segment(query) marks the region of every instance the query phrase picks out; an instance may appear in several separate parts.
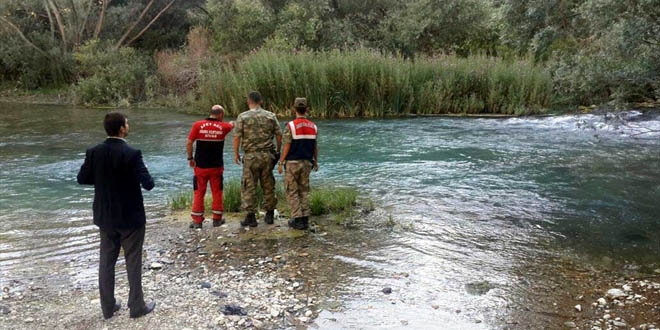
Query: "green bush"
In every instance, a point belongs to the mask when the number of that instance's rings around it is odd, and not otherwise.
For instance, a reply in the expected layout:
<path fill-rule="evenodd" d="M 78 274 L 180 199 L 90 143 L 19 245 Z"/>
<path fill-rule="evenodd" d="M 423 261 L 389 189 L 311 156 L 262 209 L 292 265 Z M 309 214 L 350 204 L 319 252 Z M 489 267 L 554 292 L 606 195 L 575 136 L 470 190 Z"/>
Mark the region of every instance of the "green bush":
<path fill-rule="evenodd" d="M 316 216 L 333 213 L 341 213 L 352 210 L 356 206 L 358 194 L 357 190 L 350 188 L 322 188 L 312 189 L 310 197 L 310 206 L 312 215 Z"/>
<path fill-rule="evenodd" d="M 115 49 L 101 43 L 97 40 L 93 40 L 82 46 L 74 55 L 77 65 L 78 82 L 75 88 L 75 95 L 78 103 L 92 104 L 127 105 L 145 99 L 145 85 L 153 66 L 149 57 L 141 54 L 135 49 L 128 47 L 123 47 Z"/>
<path fill-rule="evenodd" d="M 316 117 L 360 117 L 399 116 L 413 114 L 481 114 L 517 114 L 538 113 L 549 107 L 552 96 L 552 81 L 549 72 L 543 67 L 534 65 L 530 60 L 507 61 L 484 56 L 474 56 L 466 58 L 447 56 L 436 58 L 417 58 L 414 62 L 397 56 L 387 56 L 375 51 L 361 49 L 354 51 L 308 52 L 290 53 L 271 51 L 262 51 L 248 56 L 234 64 L 216 62 L 203 68 L 200 79 L 200 103 L 204 105 L 218 103 L 227 105 L 230 115 L 238 115 L 245 107 L 245 96 L 251 90 L 258 90 L 264 95 L 267 108 L 281 114 L 287 114 L 296 96 L 307 96 Z"/>

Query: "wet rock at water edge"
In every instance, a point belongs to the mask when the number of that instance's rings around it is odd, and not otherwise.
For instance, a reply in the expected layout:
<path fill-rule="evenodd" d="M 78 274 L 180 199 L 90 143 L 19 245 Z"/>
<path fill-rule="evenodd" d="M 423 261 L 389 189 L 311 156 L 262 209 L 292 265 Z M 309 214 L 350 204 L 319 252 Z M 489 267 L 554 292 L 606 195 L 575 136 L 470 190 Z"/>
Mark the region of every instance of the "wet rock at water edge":
<path fill-rule="evenodd" d="M 388 287 L 386 287 L 382 289 L 382 292 L 387 295 L 391 294 L 392 292 L 392 288 Z"/>
<path fill-rule="evenodd" d="M 246 316 L 248 314 L 246 310 L 244 308 L 234 304 L 229 304 L 231 305 L 226 305 L 221 308 L 221 312 L 226 315 Z"/>
<path fill-rule="evenodd" d="M 480 282 L 474 282 L 466 284 L 465 287 L 466 291 L 470 294 L 475 295 L 483 295 L 487 293 L 492 289 L 495 287 L 492 284 L 487 281 L 482 281 Z"/>

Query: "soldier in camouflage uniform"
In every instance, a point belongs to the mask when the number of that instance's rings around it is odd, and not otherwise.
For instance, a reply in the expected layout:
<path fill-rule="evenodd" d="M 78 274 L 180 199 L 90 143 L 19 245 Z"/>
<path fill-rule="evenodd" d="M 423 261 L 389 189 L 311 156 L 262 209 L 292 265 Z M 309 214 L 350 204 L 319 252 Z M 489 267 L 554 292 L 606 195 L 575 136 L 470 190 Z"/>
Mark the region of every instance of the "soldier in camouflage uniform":
<path fill-rule="evenodd" d="M 312 169 L 318 170 L 317 126 L 305 117 L 308 109 L 306 98 L 296 98 L 294 103 L 296 119 L 286 124 L 283 140 L 284 148 L 279 161 L 278 171 L 281 175 L 283 171 L 283 166 L 286 166 L 285 181 L 285 187 L 288 203 L 291 209 L 291 219 L 288 225 L 294 229 L 305 230 L 309 227 L 309 216 L 311 215 L 309 194 L 310 190 L 309 177 Z"/>
<path fill-rule="evenodd" d="M 275 194 L 275 180 L 272 172 L 279 156 L 281 145 L 282 135 L 278 120 L 273 113 L 262 109 L 262 96 L 257 92 L 250 92 L 247 101 L 250 110 L 241 113 L 235 121 L 234 138 L 235 163 L 240 164 L 241 160 L 239 147 L 243 150 L 244 156 L 242 160 L 243 164 L 242 184 L 241 189 L 242 209 L 247 212 L 246 218 L 241 222 L 242 226 L 257 227 L 256 217 L 257 207 L 257 182 L 260 182 L 263 192 L 263 208 L 267 211 L 264 220 L 266 224 L 274 224 L 274 211 L 277 205 L 277 200 Z M 276 143 L 272 142 L 275 137 Z"/>

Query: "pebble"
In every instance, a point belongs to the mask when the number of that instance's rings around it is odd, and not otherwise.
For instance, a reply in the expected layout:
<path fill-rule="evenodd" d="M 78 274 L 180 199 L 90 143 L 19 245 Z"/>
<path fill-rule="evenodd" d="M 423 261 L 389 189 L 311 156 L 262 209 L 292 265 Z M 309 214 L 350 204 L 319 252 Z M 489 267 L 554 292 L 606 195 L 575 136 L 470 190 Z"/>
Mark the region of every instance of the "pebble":
<path fill-rule="evenodd" d="M 610 314 L 607 314 L 603 315 L 602 319 L 607 320 L 608 320 L 612 317 L 611 316 Z"/>
<path fill-rule="evenodd" d="M 386 287 L 382 289 L 382 292 L 387 295 L 391 294 L 392 292 L 392 288 L 388 287 Z"/>
<path fill-rule="evenodd" d="M 163 268 L 163 266 L 162 264 L 157 262 L 154 262 L 150 264 L 149 268 L 153 270 L 159 270 Z"/>
<path fill-rule="evenodd" d="M 434 304 L 433 303 L 432 308 L 437 310 L 438 308 L 439 310 L 439 305 L 438 304 Z"/>
<path fill-rule="evenodd" d="M 34 322 L 34 319 L 30 317 L 29 317 L 25 319 L 24 320 L 25 323 L 30 323 Z"/>
<path fill-rule="evenodd" d="M 300 322 L 305 323 L 309 322 L 309 318 L 304 316 L 299 318 Z"/>
<path fill-rule="evenodd" d="M 578 305 L 575 305 L 574 307 L 576 311 L 580 312 L 582 311 L 582 307 L 579 303 Z"/>
<path fill-rule="evenodd" d="M 617 289 L 611 289 L 607 291 L 607 296 L 612 299 L 615 299 L 627 296 L 627 295 L 623 290 Z"/>
<path fill-rule="evenodd" d="M 308 310 L 305 312 L 305 316 L 307 317 L 311 317 L 313 314 L 314 313 L 310 310 Z"/>
<path fill-rule="evenodd" d="M 9 308 L 5 306 L 0 305 L 0 315 L 5 315 L 10 313 L 11 312 Z"/>
<path fill-rule="evenodd" d="M 200 287 L 203 289 L 210 289 L 212 287 L 211 283 L 207 282 L 206 283 L 205 281 L 200 283 Z"/>
<path fill-rule="evenodd" d="M 564 325 L 569 328 L 576 328 L 576 324 L 573 322 L 572 322 L 568 321 L 570 322 L 565 322 Z"/>
<path fill-rule="evenodd" d="M 614 321 L 612 324 L 616 327 L 627 327 L 627 323 L 626 322 L 618 321 Z"/>
<path fill-rule="evenodd" d="M 597 301 L 598 305 L 602 306 L 606 305 L 607 301 L 606 299 L 601 297 L 601 299 L 600 297 Z"/>

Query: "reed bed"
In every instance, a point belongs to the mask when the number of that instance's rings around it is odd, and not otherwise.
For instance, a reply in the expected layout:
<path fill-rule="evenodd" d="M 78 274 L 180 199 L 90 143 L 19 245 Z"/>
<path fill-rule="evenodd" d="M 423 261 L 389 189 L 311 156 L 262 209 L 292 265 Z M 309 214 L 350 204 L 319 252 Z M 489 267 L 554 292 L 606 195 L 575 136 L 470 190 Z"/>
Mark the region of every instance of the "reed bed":
<path fill-rule="evenodd" d="M 522 115 L 543 113 L 550 105 L 553 91 L 551 75 L 545 67 L 535 65 L 531 60 L 523 59 L 511 61 L 484 56 L 473 56 L 465 58 L 454 56 L 422 57 L 411 60 L 396 56 L 387 56 L 373 50 L 362 49 L 351 51 L 309 52 L 288 53 L 269 51 L 256 52 L 234 63 L 208 64 L 201 69 L 200 80 L 199 109 L 205 110 L 208 104 L 224 104 L 231 115 L 235 116 L 246 108 L 245 99 L 248 91 L 257 90 L 263 94 L 266 108 L 279 114 L 288 114 L 295 97 L 302 96 L 307 97 L 315 117 L 333 118 L 350 117 L 375 117 L 444 114 L 493 114 Z"/>

